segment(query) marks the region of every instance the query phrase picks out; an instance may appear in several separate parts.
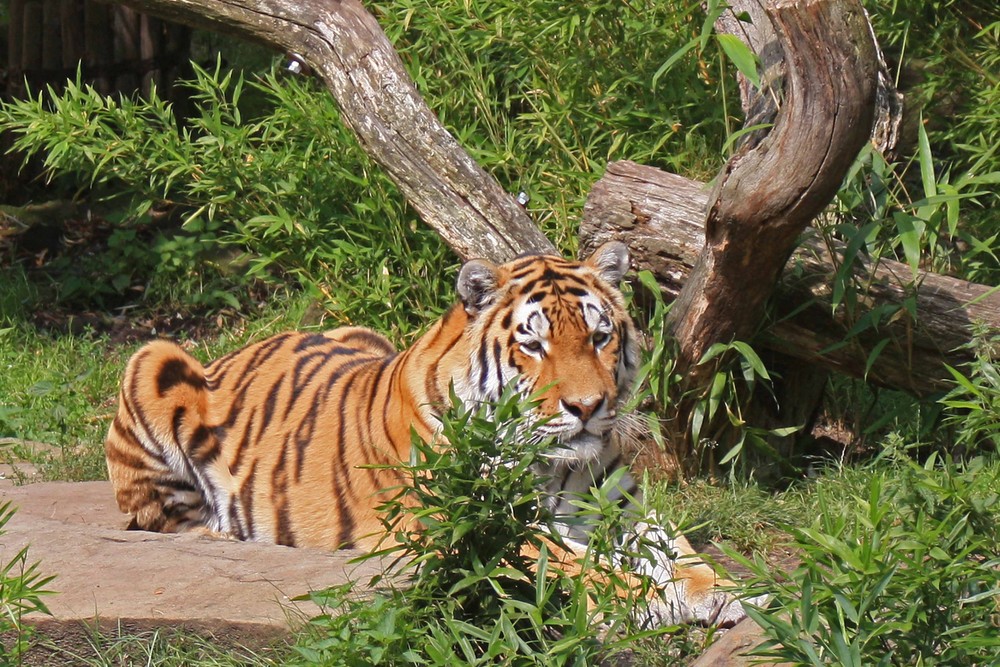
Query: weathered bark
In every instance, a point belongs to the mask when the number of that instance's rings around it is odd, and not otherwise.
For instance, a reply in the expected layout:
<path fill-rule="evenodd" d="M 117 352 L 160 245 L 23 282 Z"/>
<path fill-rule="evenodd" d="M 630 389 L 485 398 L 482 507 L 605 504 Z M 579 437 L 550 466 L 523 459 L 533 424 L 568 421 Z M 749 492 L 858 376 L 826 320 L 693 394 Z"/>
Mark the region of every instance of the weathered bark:
<path fill-rule="evenodd" d="M 715 24 L 716 32 L 737 36 L 758 56 L 761 74 L 761 89 L 757 90 L 741 72 L 736 75 L 741 97 L 741 104 L 745 119 L 745 128 L 773 121 L 782 100 L 785 63 L 777 32 L 769 19 L 764 0 L 731 0 Z M 895 87 L 892 74 L 873 34 L 872 39 L 876 49 L 878 73 L 875 122 L 871 138 L 872 142 L 879 152 L 891 159 L 898 152 L 903 114 L 903 97 Z"/>
<path fill-rule="evenodd" d="M 866 379 L 871 383 L 924 397 L 949 387 L 946 365 L 959 366 L 972 358 L 966 347 L 978 322 L 1000 328 L 1000 293 L 989 287 L 923 271 L 914 275 L 908 265 L 886 259 L 873 263 L 861 257 L 853 267 L 854 284 L 869 287 L 860 306 L 864 311 L 851 313 L 843 306 L 832 310 L 832 283 L 842 260 L 842 248 L 836 244 L 828 246 L 813 232 L 809 232 L 789 261 L 773 298 L 773 318 L 757 338 L 766 347 L 819 367 Z M 628 242 L 635 268 L 653 271 L 669 301 L 676 297 L 686 282 L 704 241 L 704 212 L 710 197 L 706 185 L 650 167 L 628 162 L 611 163 L 603 177 L 595 184 L 587 200 L 581 228 L 581 247 L 590 248 L 613 238 Z M 851 328 L 865 312 L 883 308 L 898 314 L 878 327 L 848 338 Z M 868 357 L 883 338 L 890 341 L 868 369 Z M 905 309 L 908 299 L 913 302 L 913 315 Z"/>
<path fill-rule="evenodd" d="M 553 251 L 553 246 L 514 199 L 460 147 L 423 101 L 398 56 L 378 24 L 357 0 L 344 0 L 334 3 L 317 0 L 255 0 L 239 3 L 226 0 L 123 0 L 122 4 L 175 21 L 243 35 L 298 56 L 322 78 L 340 106 L 344 120 L 351 127 L 370 156 L 383 167 L 421 217 L 462 258 L 481 257 L 500 261 L 527 251 Z"/>
<path fill-rule="evenodd" d="M 769 134 L 751 149 L 739 151 L 726 165 L 709 200 L 706 222 L 706 243 L 685 288 L 680 293 L 671 314 L 674 332 L 680 345 L 680 372 L 699 384 L 703 372 L 697 368 L 697 362 L 714 342 L 750 338 L 764 313 L 764 305 L 802 229 L 829 203 L 854 159 L 871 134 L 877 77 L 876 56 L 868 24 L 859 3 L 816 0 L 797 4 L 783 2 L 768 10 L 781 36 L 787 71 L 785 99 Z"/>
<path fill-rule="evenodd" d="M 769 132 L 757 131 L 732 157 L 717 178 L 707 206 L 705 242 L 683 289 L 678 294 L 669 321 L 678 349 L 676 370 L 682 379 L 676 388 L 677 418 L 668 422 L 673 452 L 690 470 L 701 466 L 689 426 L 702 390 L 715 372 L 715 366 L 698 363 L 714 343 L 751 339 L 758 326 L 779 274 L 806 224 L 829 203 L 872 129 L 877 82 L 877 53 L 866 16 L 857 0 L 777 0 L 766 7 L 785 63 L 781 99 Z"/>

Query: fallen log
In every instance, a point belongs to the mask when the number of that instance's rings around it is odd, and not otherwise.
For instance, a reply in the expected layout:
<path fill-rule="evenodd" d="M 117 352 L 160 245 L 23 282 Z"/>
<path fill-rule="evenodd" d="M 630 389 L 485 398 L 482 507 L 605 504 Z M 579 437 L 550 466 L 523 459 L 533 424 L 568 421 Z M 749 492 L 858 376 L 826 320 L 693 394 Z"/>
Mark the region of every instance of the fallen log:
<path fill-rule="evenodd" d="M 814 230 L 807 230 L 804 239 L 788 260 L 773 298 L 771 316 L 756 339 L 765 347 L 811 364 L 924 398 L 951 386 L 945 364 L 958 367 L 973 358 L 968 346 L 977 323 L 1000 329 L 1000 290 L 921 270 L 915 276 L 908 265 L 893 261 L 859 258 L 852 267 L 855 284 L 869 286 L 858 302 L 865 312 L 850 312 L 843 306 L 832 308 L 832 283 L 842 260 L 842 247 L 824 242 Z M 709 193 L 706 185 L 647 166 L 623 161 L 609 164 L 605 175 L 596 182 L 586 202 L 581 228 L 581 247 L 586 250 L 612 238 L 629 244 L 635 268 L 652 270 L 668 300 L 675 298 L 686 282 L 704 244 L 704 222 Z M 863 314 L 878 309 L 893 314 L 876 328 L 848 335 Z M 872 352 L 884 345 L 877 355 Z"/>

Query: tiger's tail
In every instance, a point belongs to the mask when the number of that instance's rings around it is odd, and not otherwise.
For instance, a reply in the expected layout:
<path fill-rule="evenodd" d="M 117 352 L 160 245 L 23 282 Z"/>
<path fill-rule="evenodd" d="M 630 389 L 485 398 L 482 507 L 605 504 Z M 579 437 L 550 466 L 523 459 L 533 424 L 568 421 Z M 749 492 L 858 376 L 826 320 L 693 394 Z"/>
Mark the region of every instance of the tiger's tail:
<path fill-rule="evenodd" d="M 166 341 L 154 341 L 137 352 L 128 363 L 120 392 L 118 412 L 110 428 L 106 442 L 106 454 L 109 473 L 120 509 L 135 516 L 129 528 L 165 532 L 178 532 L 199 528 L 220 532 L 214 510 L 215 486 L 205 473 L 205 464 L 219 454 L 218 431 L 204 422 L 208 397 L 208 384 L 203 366 L 177 345 Z"/>

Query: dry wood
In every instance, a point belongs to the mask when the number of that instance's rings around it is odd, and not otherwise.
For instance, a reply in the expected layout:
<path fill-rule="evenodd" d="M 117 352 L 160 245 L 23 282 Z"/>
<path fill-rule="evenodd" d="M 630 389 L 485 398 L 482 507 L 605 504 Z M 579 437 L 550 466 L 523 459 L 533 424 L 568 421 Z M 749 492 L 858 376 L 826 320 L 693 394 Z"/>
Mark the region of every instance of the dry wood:
<path fill-rule="evenodd" d="M 83 4 L 76 0 L 60 0 L 60 17 L 62 46 L 61 50 L 62 56 L 62 68 L 68 70 L 76 67 L 84 48 L 83 13 L 84 9 Z"/>
<path fill-rule="evenodd" d="M 777 279 L 803 228 L 829 203 L 872 129 L 878 76 L 877 53 L 867 18 L 858 0 L 772 0 L 764 8 L 776 36 L 777 46 L 758 47 L 779 49 L 784 65 L 776 113 L 768 130 L 757 132 L 744 143 L 719 174 L 707 202 L 704 243 L 670 314 L 669 324 L 677 343 L 676 369 L 681 380 L 673 391 L 677 415 L 669 424 L 672 453 L 690 471 L 713 463 L 700 460 L 689 425 L 700 397 L 715 373 L 715 366 L 698 363 L 714 344 L 752 338 L 760 324 Z M 731 445 L 729 436 L 713 427 L 724 452 Z"/>
<path fill-rule="evenodd" d="M 811 231 L 789 260 L 774 298 L 774 317 L 759 339 L 769 348 L 818 366 L 863 378 L 869 356 L 882 339 L 891 340 L 867 371 L 869 382 L 923 396 L 948 388 L 949 376 L 943 364 L 958 366 L 971 359 L 967 346 L 978 322 L 1000 328 L 1000 293 L 992 288 L 926 272 L 913 273 L 907 265 L 886 259 L 875 264 L 863 259 L 853 266 L 854 284 L 871 287 L 861 306 L 864 311 L 885 307 L 900 313 L 889 323 L 849 339 L 850 344 L 838 346 L 863 313 L 832 308 L 832 284 L 842 258 L 842 249 L 825 243 Z M 581 228 L 581 245 L 588 248 L 614 238 L 626 241 L 632 250 L 636 268 L 653 270 L 668 298 L 675 298 L 685 283 L 704 243 L 704 212 L 710 197 L 706 185 L 655 169 L 629 162 L 610 163 L 606 173 L 595 185 L 588 198 Z M 903 305 L 908 298 L 914 300 L 916 318 L 911 317 Z"/>
<path fill-rule="evenodd" d="M 58 71 L 61 67 L 62 59 L 62 40 L 60 26 L 60 8 L 58 3 L 51 1 L 42 3 L 43 23 L 40 41 L 42 46 L 42 58 L 41 65 L 44 72 Z"/>
<path fill-rule="evenodd" d="M 122 4 L 172 20 L 240 34 L 297 55 L 322 78 L 342 109 L 342 115 L 370 156 L 384 168 L 420 216 L 462 258 L 481 257 L 501 261 L 526 251 L 552 251 L 553 246 L 511 196 L 462 149 L 426 105 L 378 23 L 358 0 L 344 0 L 334 3 L 317 0 L 255 0 L 240 3 L 222 0 L 126 0 Z"/>
<path fill-rule="evenodd" d="M 43 53 L 43 41 L 39 37 L 43 32 L 44 10 L 41 2 L 27 2 L 24 7 L 22 28 L 24 32 L 20 61 L 23 70 L 36 69 L 42 69 Z"/>
<path fill-rule="evenodd" d="M 84 5 L 84 33 L 85 51 L 88 57 L 86 64 L 94 67 L 95 75 L 91 77 L 92 84 L 96 90 L 103 94 L 109 94 L 115 89 L 110 74 L 110 67 L 114 60 L 114 41 L 112 29 L 112 8 L 95 0 L 87 0 Z"/>
<path fill-rule="evenodd" d="M 698 385 L 703 378 L 697 362 L 714 342 L 751 338 L 764 312 L 764 305 L 801 231 L 831 200 L 851 164 L 871 133 L 877 76 L 875 49 L 865 15 L 858 3 L 826 0 L 797 3 L 780 2 L 768 10 L 779 33 L 786 63 L 785 100 L 776 116 L 773 129 L 760 142 L 734 156 L 719 175 L 707 207 L 705 246 L 671 313 L 673 329 L 680 346 L 679 369 Z"/>
<path fill-rule="evenodd" d="M 746 120 L 743 126 L 748 127 L 773 121 L 783 95 L 783 83 L 785 70 L 783 54 L 777 34 L 767 14 L 764 0 L 731 0 L 715 23 L 716 32 L 737 36 L 758 56 L 762 83 L 761 89 L 755 89 L 741 72 L 736 76 L 741 96 L 741 104 Z M 878 70 L 876 116 L 871 141 L 883 155 L 894 156 L 898 150 L 903 116 L 903 97 L 895 87 L 892 74 L 879 48 L 874 33 L 871 38 L 876 48 Z"/>

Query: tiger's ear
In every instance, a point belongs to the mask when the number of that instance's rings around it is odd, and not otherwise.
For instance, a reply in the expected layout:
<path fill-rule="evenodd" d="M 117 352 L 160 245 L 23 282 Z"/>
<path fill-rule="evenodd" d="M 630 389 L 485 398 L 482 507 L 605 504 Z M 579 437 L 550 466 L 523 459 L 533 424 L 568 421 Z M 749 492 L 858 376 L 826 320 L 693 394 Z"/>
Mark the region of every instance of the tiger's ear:
<path fill-rule="evenodd" d="M 467 313 L 473 315 L 486 307 L 493 301 L 498 285 L 498 266 L 479 258 L 466 263 L 461 267 L 457 281 L 457 291 Z"/>
<path fill-rule="evenodd" d="M 630 256 L 626 245 L 618 241 L 611 241 L 601 245 L 586 261 L 587 264 L 596 268 L 599 274 L 604 280 L 613 285 L 617 285 L 621 280 L 630 267 Z"/>

